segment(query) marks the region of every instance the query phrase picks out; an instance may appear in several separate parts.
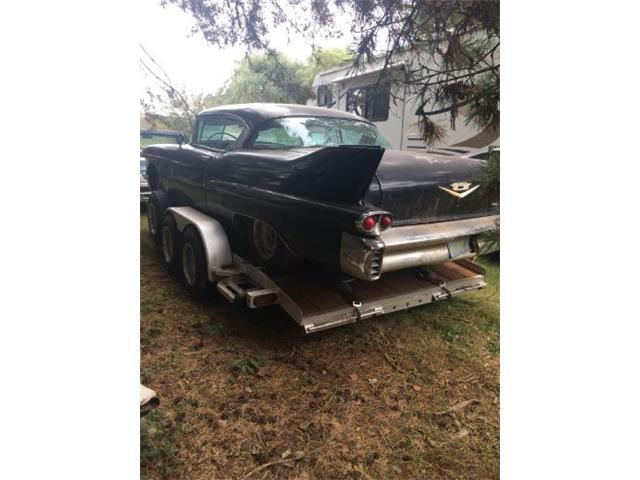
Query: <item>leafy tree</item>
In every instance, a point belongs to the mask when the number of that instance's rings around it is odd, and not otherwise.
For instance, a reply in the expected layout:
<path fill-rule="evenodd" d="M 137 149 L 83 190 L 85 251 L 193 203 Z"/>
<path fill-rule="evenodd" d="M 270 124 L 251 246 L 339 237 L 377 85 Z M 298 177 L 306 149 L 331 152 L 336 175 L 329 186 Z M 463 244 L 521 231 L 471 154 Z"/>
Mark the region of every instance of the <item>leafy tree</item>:
<path fill-rule="evenodd" d="M 417 114 L 426 142 L 435 142 L 444 131 L 429 118 L 440 113 L 448 113 L 453 129 L 460 112 L 464 107 L 468 122 L 478 127 L 494 129 L 499 126 L 499 0 L 233 0 L 161 0 L 161 3 L 173 3 L 191 14 L 206 40 L 220 46 L 244 44 L 249 50 L 258 50 L 275 59 L 279 57 L 268 42 L 268 32 L 284 29 L 315 40 L 318 36 L 332 37 L 338 34 L 336 19 L 341 16 L 352 18 L 351 31 L 355 39 L 352 63 L 355 68 L 360 68 L 366 62 L 374 59 L 383 60 L 382 80 L 389 65 L 398 61 L 407 61 L 402 81 L 411 87 L 418 100 Z"/>
<path fill-rule="evenodd" d="M 299 62 L 293 61 L 279 53 L 269 55 L 258 53 L 245 56 L 237 65 L 230 79 L 219 92 L 219 97 L 223 103 L 268 102 L 281 103 L 304 103 L 309 96 L 309 90 L 302 80 L 303 65 Z"/>
<path fill-rule="evenodd" d="M 341 49 L 315 49 L 312 54 L 304 63 L 291 60 L 280 52 L 262 53 L 255 53 L 244 57 L 237 65 L 230 79 L 220 91 L 218 97 L 222 103 L 267 102 L 304 104 L 312 95 L 311 85 L 318 72 L 337 66 L 343 65 L 350 60 L 347 50 Z"/>
<path fill-rule="evenodd" d="M 313 49 L 312 53 L 306 61 L 305 65 L 302 72 L 302 80 L 306 85 L 311 86 L 317 74 L 323 71 L 349 64 L 353 59 L 353 54 L 346 49 L 340 48 L 328 48 L 326 49 L 317 47 Z"/>

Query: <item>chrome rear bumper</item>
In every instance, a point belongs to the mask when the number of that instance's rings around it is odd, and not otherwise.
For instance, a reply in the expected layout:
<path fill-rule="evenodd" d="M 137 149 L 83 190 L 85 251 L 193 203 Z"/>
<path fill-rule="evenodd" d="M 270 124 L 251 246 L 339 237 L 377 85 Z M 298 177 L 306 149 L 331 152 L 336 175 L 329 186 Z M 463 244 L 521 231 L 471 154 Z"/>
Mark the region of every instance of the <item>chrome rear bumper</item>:
<path fill-rule="evenodd" d="M 499 219 L 498 215 L 453 221 L 394 227 L 382 233 L 378 239 L 367 239 L 343 232 L 340 260 L 342 271 L 356 278 L 371 281 L 377 280 L 382 273 L 413 267 L 438 264 L 454 259 L 470 257 L 477 253 L 477 244 L 475 237 L 484 232 L 494 229 Z"/>

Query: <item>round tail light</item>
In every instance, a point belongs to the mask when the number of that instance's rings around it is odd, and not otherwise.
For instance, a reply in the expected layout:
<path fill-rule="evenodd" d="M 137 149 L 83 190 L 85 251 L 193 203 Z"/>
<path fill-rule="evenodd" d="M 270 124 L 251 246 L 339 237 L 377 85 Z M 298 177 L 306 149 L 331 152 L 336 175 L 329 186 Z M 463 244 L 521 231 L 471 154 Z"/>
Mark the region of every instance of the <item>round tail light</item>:
<path fill-rule="evenodd" d="M 368 216 L 363 219 L 362 224 L 361 223 L 362 227 L 365 231 L 370 231 L 374 229 L 376 225 L 376 218 L 373 216 Z"/>
<path fill-rule="evenodd" d="M 386 229 L 391 226 L 392 222 L 392 217 L 386 214 L 381 217 L 380 222 L 380 226 L 382 230 Z"/>

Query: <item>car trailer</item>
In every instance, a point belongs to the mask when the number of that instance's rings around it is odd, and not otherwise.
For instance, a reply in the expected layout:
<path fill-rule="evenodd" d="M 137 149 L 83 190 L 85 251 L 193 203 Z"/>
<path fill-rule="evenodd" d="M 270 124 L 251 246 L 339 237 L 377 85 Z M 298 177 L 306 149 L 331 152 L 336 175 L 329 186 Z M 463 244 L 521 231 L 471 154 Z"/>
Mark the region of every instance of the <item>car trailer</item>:
<path fill-rule="evenodd" d="M 274 305 L 278 305 L 308 333 L 312 333 L 352 323 L 377 316 L 451 298 L 463 293 L 485 288 L 485 269 L 468 259 L 458 259 L 426 267 L 417 267 L 386 273 L 379 280 L 372 282 L 358 280 L 330 270 L 319 270 L 278 277 L 269 275 L 260 268 L 232 252 L 223 226 L 215 219 L 191 207 L 174 207 L 166 209 L 166 215 L 174 216 L 176 229 L 181 233 L 192 226 L 199 232 L 205 252 L 209 282 L 215 283 L 220 294 L 233 304 L 243 305 L 252 309 Z M 167 243 L 171 238 L 171 232 L 162 233 L 164 259 L 169 263 Z M 170 250 L 175 254 L 176 247 L 172 246 Z"/>

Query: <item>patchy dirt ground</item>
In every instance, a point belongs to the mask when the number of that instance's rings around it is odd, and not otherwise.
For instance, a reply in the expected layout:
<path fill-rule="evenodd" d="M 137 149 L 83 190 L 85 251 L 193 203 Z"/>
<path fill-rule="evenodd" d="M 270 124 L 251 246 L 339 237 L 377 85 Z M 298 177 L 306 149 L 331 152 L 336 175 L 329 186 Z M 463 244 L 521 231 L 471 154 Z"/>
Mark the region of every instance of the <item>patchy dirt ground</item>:
<path fill-rule="evenodd" d="M 141 420 L 141 476 L 145 479 L 394 479 L 486 479 L 499 477 L 499 266 L 486 259 L 481 262 L 488 270 L 489 288 L 463 297 L 308 336 L 278 308 L 251 312 L 226 304 L 220 297 L 200 304 L 190 299 L 177 279 L 168 276 L 141 217 L 141 381 L 160 394 L 161 407 Z"/>

